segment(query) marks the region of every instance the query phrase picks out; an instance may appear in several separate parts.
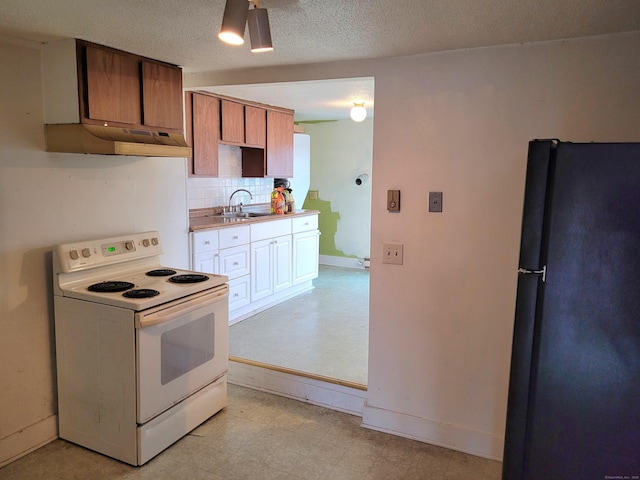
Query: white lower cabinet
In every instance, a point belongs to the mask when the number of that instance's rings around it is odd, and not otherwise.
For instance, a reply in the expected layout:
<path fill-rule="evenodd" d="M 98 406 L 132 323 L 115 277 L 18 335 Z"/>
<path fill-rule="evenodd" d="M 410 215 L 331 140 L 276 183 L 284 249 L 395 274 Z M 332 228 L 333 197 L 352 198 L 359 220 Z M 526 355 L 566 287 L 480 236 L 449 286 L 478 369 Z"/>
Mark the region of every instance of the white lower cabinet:
<path fill-rule="evenodd" d="M 275 238 L 263 240 L 251 243 L 251 301 L 253 302 L 264 298 L 290 287 L 292 270 L 291 266 L 292 252 L 292 235 L 286 235 Z"/>
<path fill-rule="evenodd" d="M 229 281 L 229 311 L 232 312 L 242 307 L 244 307 L 250 304 L 250 275 L 246 275 Z"/>
<path fill-rule="evenodd" d="M 191 233 L 191 270 L 225 275 L 229 277 L 229 320 L 233 323 L 312 288 L 312 280 L 318 276 L 319 242 L 318 215 L 304 215 L 291 218 L 282 218 L 237 226 L 216 228 Z"/>
<path fill-rule="evenodd" d="M 319 270 L 319 265 L 318 261 L 319 255 L 319 232 L 315 231 L 309 231 L 293 234 L 292 250 L 293 260 L 292 283 L 296 284 L 319 277 L 318 276 Z"/>
<path fill-rule="evenodd" d="M 208 231 L 198 232 L 191 234 L 192 270 L 206 273 L 219 274 L 218 249 L 218 230 L 206 230 Z"/>
<path fill-rule="evenodd" d="M 318 216 L 314 215 L 294 218 L 292 224 L 293 241 L 292 252 L 292 284 L 295 285 L 317 278 L 319 266 L 319 245 Z"/>

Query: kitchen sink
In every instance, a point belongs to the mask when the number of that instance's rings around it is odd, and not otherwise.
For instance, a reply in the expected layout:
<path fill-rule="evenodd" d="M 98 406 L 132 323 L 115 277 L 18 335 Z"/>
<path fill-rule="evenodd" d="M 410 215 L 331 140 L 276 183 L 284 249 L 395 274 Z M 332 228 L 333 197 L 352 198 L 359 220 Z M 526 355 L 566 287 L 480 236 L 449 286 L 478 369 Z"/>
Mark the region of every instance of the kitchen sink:
<path fill-rule="evenodd" d="M 231 213 L 228 213 L 216 215 L 212 215 L 215 217 L 222 218 L 249 218 L 269 216 L 274 214 L 264 212 L 235 212 Z"/>

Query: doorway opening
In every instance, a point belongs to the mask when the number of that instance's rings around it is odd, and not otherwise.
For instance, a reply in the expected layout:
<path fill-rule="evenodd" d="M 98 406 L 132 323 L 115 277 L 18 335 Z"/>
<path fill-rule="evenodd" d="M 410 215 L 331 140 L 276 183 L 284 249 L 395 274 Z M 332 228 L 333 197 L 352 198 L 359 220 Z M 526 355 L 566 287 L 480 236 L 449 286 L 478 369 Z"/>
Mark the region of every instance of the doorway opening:
<path fill-rule="evenodd" d="M 302 126 L 310 139 L 310 172 L 309 193 L 305 190 L 303 196 L 293 182 L 297 208 L 319 210 L 320 258 L 319 277 L 313 281 L 314 289 L 230 326 L 230 357 L 235 361 L 318 379 L 365 390 L 367 382 L 368 348 L 369 271 L 364 265 L 370 254 L 371 189 L 373 137 L 373 77 L 353 79 L 339 79 L 304 82 L 210 87 L 212 92 L 262 103 L 287 107 L 295 111 L 294 123 Z M 364 122 L 356 123 L 348 118 L 355 99 L 364 97 L 369 116 Z M 307 107 L 311 96 L 315 105 L 344 104 L 339 119 L 326 111 L 315 113 Z"/>

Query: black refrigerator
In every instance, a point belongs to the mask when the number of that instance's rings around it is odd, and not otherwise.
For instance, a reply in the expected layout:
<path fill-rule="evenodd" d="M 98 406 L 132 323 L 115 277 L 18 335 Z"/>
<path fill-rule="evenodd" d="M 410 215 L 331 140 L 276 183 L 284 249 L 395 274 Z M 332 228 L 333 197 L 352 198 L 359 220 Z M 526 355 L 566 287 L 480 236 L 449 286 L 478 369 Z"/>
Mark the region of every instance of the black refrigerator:
<path fill-rule="evenodd" d="M 524 205 L 503 463 L 503 480 L 594 480 L 640 478 L 640 143 L 571 143 L 552 140 L 534 140 L 529 145 Z"/>

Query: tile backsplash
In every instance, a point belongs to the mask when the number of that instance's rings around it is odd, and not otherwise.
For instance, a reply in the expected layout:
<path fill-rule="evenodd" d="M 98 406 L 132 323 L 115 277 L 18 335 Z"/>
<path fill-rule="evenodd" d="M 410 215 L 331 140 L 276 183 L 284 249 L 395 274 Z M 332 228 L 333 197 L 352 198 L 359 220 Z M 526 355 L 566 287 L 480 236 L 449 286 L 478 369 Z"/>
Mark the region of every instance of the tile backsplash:
<path fill-rule="evenodd" d="M 237 204 L 241 202 L 245 205 L 270 202 L 270 195 L 273 189 L 273 178 L 242 178 L 241 157 L 241 151 L 239 147 L 219 145 L 219 178 L 187 178 L 188 201 L 189 209 L 195 209 L 217 207 L 228 205 L 230 196 L 236 189 L 245 189 L 250 191 L 253 197 L 252 199 L 246 192 L 240 192 L 235 195 L 232 204 Z"/>

